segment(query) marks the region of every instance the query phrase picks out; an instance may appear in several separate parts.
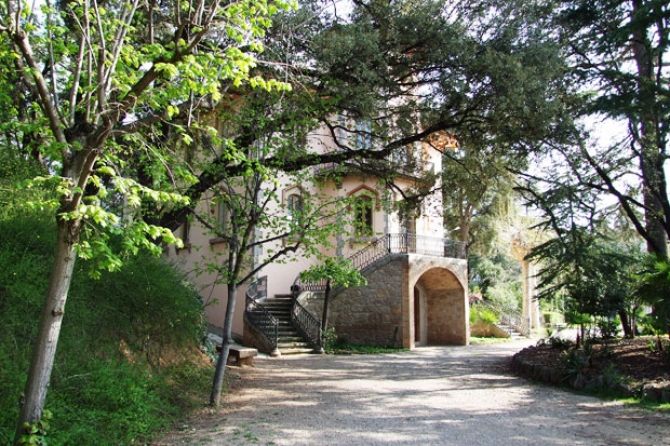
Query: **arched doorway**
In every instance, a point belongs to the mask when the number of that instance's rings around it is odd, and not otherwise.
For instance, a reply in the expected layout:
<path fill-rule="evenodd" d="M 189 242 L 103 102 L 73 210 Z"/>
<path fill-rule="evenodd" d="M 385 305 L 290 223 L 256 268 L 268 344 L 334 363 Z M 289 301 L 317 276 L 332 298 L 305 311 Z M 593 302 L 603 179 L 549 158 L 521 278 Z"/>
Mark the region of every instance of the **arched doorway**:
<path fill-rule="evenodd" d="M 464 287 L 453 273 L 446 268 L 434 267 L 422 273 L 413 288 L 413 327 L 415 345 L 466 345 L 469 341 L 469 330 L 467 297 Z"/>

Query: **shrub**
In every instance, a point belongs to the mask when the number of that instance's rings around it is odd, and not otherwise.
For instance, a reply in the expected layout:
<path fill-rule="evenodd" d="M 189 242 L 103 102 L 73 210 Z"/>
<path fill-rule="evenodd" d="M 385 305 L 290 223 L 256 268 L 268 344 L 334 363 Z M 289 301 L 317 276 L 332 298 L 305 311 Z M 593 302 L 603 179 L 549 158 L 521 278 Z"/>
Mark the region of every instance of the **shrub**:
<path fill-rule="evenodd" d="M 564 352 L 561 358 L 561 362 L 564 379 L 565 380 L 573 378 L 582 372 L 585 367 L 587 366 L 589 358 L 585 352 L 581 350 L 573 350 L 575 349 Z"/>
<path fill-rule="evenodd" d="M 491 309 L 475 305 L 470 310 L 470 323 L 475 324 L 479 322 L 487 324 L 493 324 L 499 321 L 497 314 Z"/>
<path fill-rule="evenodd" d="M 558 312 L 552 311 L 548 311 L 543 313 L 543 319 L 545 324 L 552 325 L 556 325 L 565 323 L 565 319 L 563 314 Z"/>
<path fill-rule="evenodd" d="M 334 350 L 338 340 L 337 334 L 336 333 L 334 327 L 328 327 L 322 334 L 322 340 L 323 348 L 326 352 L 330 352 Z"/>

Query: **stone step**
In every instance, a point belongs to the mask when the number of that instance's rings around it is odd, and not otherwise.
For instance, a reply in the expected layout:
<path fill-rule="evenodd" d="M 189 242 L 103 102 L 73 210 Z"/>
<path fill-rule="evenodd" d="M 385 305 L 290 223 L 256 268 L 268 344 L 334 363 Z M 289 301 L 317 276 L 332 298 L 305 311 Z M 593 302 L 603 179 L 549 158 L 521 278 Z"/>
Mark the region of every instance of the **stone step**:
<path fill-rule="evenodd" d="M 295 335 L 279 336 L 279 342 L 281 343 L 296 342 L 304 342 L 304 339 L 296 333 Z"/>
<path fill-rule="evenodd" d="M 289 311 L 293 308 L 293 304 L 273 304 L 263 303 L 263 306 L 269 311 Z"/>
<path fill-rule="evenodd" d="M 290 310 L 286 311 L 275 311 L 269 310 L 270 313 L 275 317 L 281 319 L 290 319 L 291 314 Z"/>
<path fill-rule="evenodd" d="M 270 298 L 263 301 L 263 304 L 278 305 L 293 305 L 293 299 L 284 299 Z"/>
<path fill-rule="evenodd" d="M 294 331 L 288 331 L 278 332 L 278 337 L 280 340 L 287 339 L 296 339 L 303 340 L 303 339 L 297 331 L 293 330 Z"/>
<path fill-rule="evenodd" d="M 293 325 L 289 324 L 281 324 L 277 327 L 279 333 L 298 333 L 298 331 Z"/>
<path fill-rule="evenodd" d="M 264 305 L 264 308 L 268 310 L 268 311 L 272 313 L 277 312 L 283 312 L 290 313 L 292 310 L 292 306 L 282 306 Z"/>
<path fill-rule="evenodd" d="M 513 328 L 507 325 L 501 324 L 496 324 L 497 326 L 509 334 L 511 339 L 518 339 L 525 338 L 527 337 Z"/>
<path fill-rule="evenodd" d="M 289 354 L 311 353 L 314 349 L 305 340 L 295 328 L 291 321 L 291 315 L 294 301 L 292 295 L 277 295 L 273 298 L 266 299 L 262 304 L 265 309 L 278 321 L 277 331 L 278 339 L 278 348 L 282 355 Z"/>
<path fill-rule="evenodd" d="M 288 348 L 284 349 L 280 348 L 280 351 L 283 357 L 285 355 L 302 354 L 306 354 L 313 353 L 314 350 L 311 348 L 306 348 Z"/>
<path fill-rule="evenodd" d="M 277 345 L 280 350 L 287 348 L 309 348 L 311 345 L 303 340 L 294 342 L 285 342 L 284 340 L 280 339 Z"/>
<path fill-rule="evenodd" d="M 297 333 L 298 331 L 293 325 L 289 324 L 281 324 L 277 327 L 279 333 Z"/>

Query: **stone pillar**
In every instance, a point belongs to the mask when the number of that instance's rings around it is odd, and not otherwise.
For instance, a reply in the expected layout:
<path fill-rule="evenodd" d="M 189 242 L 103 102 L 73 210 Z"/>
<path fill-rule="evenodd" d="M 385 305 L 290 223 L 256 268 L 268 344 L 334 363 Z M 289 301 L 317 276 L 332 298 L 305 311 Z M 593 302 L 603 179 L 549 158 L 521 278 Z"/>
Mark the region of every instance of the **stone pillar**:
<path fill-rule="evenodd" d="M 525 256 L 529 253 L 530 249 L 522 244 L 519 239 L 513 241 L 512 250 L 513 256 L 521 263 L 522 271 L 522 289 L 523 293 L 522 302 L 522 315 L 531 330 L 541 327 L 539 302 L 536 298 L 537 295 L 535 274 L 536 276 L 535 264 L 525 259 Z"/>

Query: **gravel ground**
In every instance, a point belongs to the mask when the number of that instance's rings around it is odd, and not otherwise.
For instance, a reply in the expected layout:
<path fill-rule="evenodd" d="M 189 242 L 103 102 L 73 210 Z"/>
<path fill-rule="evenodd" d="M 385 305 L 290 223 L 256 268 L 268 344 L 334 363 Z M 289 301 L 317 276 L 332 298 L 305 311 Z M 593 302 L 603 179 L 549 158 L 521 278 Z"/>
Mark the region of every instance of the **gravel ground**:
<path fill-rule="evenodd" d="M 528 341 L 482 346 L 456 347 L 423 347 L 414 351 L 388 355 L 306 355 L 276 359 L 258 358 L 254 367 L 230 368 L 230 372 L 238 377 L 227 397 L 226 407 L 215 413 L 205 414 L 180 431 L 171 433 L 156 445 L 510 445 L 670 445 L 670 415 L 638 409 L 533 383 L 508 373 L 508 364 L 512 354 L 529 345 Z"/>

